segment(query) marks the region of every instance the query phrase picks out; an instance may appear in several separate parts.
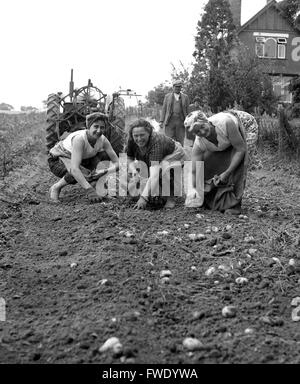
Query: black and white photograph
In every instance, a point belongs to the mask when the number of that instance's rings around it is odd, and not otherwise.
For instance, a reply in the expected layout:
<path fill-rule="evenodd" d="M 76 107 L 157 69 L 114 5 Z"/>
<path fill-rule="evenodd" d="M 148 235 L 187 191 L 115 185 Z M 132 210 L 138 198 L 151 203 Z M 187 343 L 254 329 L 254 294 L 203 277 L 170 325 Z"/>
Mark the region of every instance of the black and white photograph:
<path fill-rule="evenodd" d="M 203 365 L 300 365 L 300 0 L 84 0 L 3 0 L 1 4 L 0 123 L 0 364 L 30 366 L 73 366 L 72 378 L 76 379 L 78 367 L 92 366 L 95 383 L 111 380 L 118 382 L 164 380 L 202 382 Z"/>

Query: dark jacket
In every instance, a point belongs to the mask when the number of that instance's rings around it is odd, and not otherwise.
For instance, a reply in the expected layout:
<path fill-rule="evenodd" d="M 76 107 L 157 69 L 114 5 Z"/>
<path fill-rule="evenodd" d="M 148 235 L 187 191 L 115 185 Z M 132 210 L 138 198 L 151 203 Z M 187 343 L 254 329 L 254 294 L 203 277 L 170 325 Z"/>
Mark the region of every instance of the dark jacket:
<path fill-rule="evenodd" d="M 171 92 L 166 95 L 164 99 L 163 106 L 161 114 L 160 122 L 163 122 L 164 126 L 168 124 L 171 117 L 173 111 L 172 111 L 174 96 L 174 92 Z M 180 93 L 182 106 L 182 110 L 184 119 L 188 115 L 189 111 L 189 99 L 187 95 L 183 93 Z"/>

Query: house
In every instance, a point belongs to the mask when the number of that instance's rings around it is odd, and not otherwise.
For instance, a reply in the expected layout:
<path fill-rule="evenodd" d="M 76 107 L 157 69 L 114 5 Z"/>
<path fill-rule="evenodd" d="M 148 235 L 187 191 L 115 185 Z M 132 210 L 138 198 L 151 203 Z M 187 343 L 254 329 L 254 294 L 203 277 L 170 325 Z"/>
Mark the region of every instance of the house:
<path fill-rule="evenodd" d="M 238 28 L 238 36 L 241 42 L 245 44 L 252 52 L 267 64 L 267 72 L 272 78 L 275 93 L 279 96 L 282 102 L 291 102 L 292 97 L 288 89 L 289 83 L 292 78 L 300 75 L 300 30 L 291 24 L 281 13 L 278 4 L 275 0 L 267 1 L 265 6 L 255 15 L 243 25 L 240 25 L 242 0 L 228 0 L 230 4 L 234 22 L 235 22 Z"/>

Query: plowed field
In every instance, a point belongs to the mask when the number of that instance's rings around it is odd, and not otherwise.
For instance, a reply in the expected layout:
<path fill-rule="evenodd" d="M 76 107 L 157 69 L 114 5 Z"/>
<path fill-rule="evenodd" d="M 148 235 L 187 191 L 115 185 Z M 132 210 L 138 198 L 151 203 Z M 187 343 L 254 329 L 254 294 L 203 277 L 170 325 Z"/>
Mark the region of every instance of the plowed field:
<path fill-rule="evenodd" d="M 278 159 L 270 149 L 261 153 L 264 168 L 249 172 L 247 191 L 243 203 L 243 218 L 233 217 L 214 212 L 184 208 L 183 198 L 178 198 L 175 210 L 149 209 L 145 211 L 133 211 L 133 202 L 126 198 L 107 198 L 102 203 L 90 205 L 79 186 L 67 187 L 62 193 L 62 204 L 54 205 L 49 202 L 47 194 L 50 186 L 56 180 L 47 167 L 44 139 L 44 128 L 42 118 L 25 116 L 1 121 L 2 153 L 2 177 L 0 183 L 0 295 L 6 302 L 6 321 L 0 321 L 0 362 L 5 363 L 136 363 L 300 363 L 300 323 L 292 319 L 292 299 L 300 295 L 300 182 L 299 164 Z M 117 337 L 124 348 L 120 351 L 99 352 L 99 348 L 109 337 Z M 187 350 L 182 341 L 188 337 L 196 338 L 202 343 L 194 350 Z M 232 317 L 224 317 L 221 310 L 230 305 L 236 307 Z M 204 234 L 196 241 L 190 239 L 189 234 Z"/>

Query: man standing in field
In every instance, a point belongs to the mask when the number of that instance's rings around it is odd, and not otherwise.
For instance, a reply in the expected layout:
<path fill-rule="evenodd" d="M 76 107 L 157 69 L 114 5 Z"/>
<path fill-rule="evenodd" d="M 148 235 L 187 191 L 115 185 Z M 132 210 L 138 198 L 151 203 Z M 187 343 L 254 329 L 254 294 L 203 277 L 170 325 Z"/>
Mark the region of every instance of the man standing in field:
<path fill-rule="evenodd" d="M 189 112 L 189 99 L 187 95 L 181 92 L 182 87 L 182 83 L 180 80 L 176 80 L 173 84 L 173 91 L 167 94 L 164 99 L 160 122 L 160 126 L 164 131 L 165 135 L 173 139 L 178 142 L 183 146 L 184 144 L 185 132 L 184 121 Z"/>

